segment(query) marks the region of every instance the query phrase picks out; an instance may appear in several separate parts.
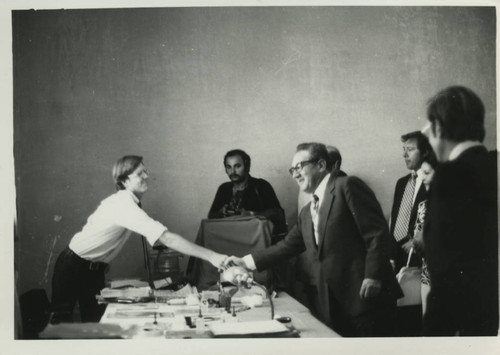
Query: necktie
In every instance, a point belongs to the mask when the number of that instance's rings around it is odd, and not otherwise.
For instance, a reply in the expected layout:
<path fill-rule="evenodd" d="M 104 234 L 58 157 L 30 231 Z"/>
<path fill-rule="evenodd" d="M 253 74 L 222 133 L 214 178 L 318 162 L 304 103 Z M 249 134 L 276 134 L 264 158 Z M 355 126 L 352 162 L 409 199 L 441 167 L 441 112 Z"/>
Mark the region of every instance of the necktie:
<path fill-rule="evenodd" d="M 318 225 L 318 221 L 319 217 L 318 213 L 319 205 L 319 200 L 318 196 L 314 195 L 313 196 L 313 200 L 311 204 L 311 213 L 314 231 L 315 241 L 316 241 L 316 245 L 318 245 L 319 236 L 317 231 Z"/>
<path fill-rule="evenodd" d="M 415 176 L 416 175 L 412 174 L 405 188 L 401 203 L 397 217 L 395 226 L 394 231 L 394 236 L 397 242 L 401 240 L 407 236 L 412 207 L 413 207 L 413 197 L 415 189 Z"/>

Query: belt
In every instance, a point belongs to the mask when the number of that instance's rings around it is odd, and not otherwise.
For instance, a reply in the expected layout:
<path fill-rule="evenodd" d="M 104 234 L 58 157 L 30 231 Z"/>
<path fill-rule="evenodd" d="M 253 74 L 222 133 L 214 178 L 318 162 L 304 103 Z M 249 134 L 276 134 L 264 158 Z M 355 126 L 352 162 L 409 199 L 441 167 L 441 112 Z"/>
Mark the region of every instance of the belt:
<path fill-rule="evenodd" d="M 79 263 L 89 270 L 94 271 L 104 270 L 107 268 L 108 264 L 103 262 L 93 262 L 88 260 L 81 257 L 73 251 L 68 247 L 66 249 L 67 254 Z"/>

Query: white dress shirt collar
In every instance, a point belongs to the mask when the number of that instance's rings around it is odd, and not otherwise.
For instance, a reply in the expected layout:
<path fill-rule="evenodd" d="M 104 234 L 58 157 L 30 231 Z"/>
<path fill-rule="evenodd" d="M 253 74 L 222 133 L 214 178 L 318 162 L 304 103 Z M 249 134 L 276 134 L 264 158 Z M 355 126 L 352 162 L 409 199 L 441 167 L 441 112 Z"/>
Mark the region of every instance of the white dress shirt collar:
<path fill-rule="evenodd" d="M 319 205 L 321 205 L 322 201 L 323 201 L 326 188 L 331 175 L 329 172 L 328 174 L 324 176 L 324 177 L 318 186 L 315 190 L 313 194 L 317 196 L 319 199 Z"/>
<path fill-rule="evenodd" d="M 119 193 L 125 193 L 131 196 L 131 197 L 136 204 L 139 204 L 140 202 L 140 201 L 136 195 L 130 191 L 126 189 L 122 190 L 120 190 Z"/>
<path fill-rule="evenodd" d="M 449 158 L 449 160 L 453 160 L 457 158 L 466 150 L 472 147 L 479 146 L 483 144 L 478 141 L 472 141 L 468 140 L 460 143 L 455 146 L 450 153 Z"/>

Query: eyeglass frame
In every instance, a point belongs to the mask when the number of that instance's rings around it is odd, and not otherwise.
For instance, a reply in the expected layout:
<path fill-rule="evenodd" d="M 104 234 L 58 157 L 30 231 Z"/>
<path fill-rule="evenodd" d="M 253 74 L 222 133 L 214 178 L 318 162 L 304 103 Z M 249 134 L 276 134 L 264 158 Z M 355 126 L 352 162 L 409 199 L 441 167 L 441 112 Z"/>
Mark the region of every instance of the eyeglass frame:
<path fill-rule="evenodd" d="M 288 171 L 289 172 L 291 176 L 293 176 L 295 172 L 301 172 L 304 167 L 307 164 L 317 163 L 320 159 L 310 159 L 312 160 L 307 160 L 299 162 L 294 166 L 289 168 Z"/>
<path fill-rule="evenodd" d="M 145 173 L 148 178 L 150 175 L 150 171 L 147 169 L 145 168 L 138 174 L 134 172 L 133 172 L 127 176 L 136 176 L 140 178 L 144 178 L 144 175 Z"/>

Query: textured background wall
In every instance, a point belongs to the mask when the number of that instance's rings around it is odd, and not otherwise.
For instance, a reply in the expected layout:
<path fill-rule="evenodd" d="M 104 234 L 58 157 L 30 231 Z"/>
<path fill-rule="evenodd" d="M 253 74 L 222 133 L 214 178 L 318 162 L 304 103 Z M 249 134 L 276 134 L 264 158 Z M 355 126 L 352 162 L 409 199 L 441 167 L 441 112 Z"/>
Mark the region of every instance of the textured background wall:
<path fill-rule="evenodd" d="M 149 214 L 193 241 L 201 219 L 206 216 L 218 185 L 227 180 L 221 161 L 227 149 L 244 148 L 252 157 L 252 175 L 267 179 L 274 187 L 292 225 L 296 217 L 297 186 L 287 173 L 296 144 L 307 140 L 337 145 L 344 157 L 343 169 L 368 181 L 388 216 L 396 179 L 406 173 L 399 135 L 424 127 L 426 99 L 450 84 L 463 84 L 475 90 L 484 101 L 487 111 L 487 147 L 496 148 L 495 9 L 463 7 L 259 7 L 255 8 L 180 8 L 34 11 L 13 11 L 14 111 L 14 144 L 18 223 L 16 245 L 16 263 L 19 269 L 19 294 L 33 288 L 46 288 L 50 296 L 50 281 L 55 258 L 102 199 L 114 192 L 110 166 L 123 154 L 141 154 L 152 173 L 149 190 L 142 203 Z M 112 267 L 109 277 L 144 275 L 139 238 L 132 238 Z"/>

